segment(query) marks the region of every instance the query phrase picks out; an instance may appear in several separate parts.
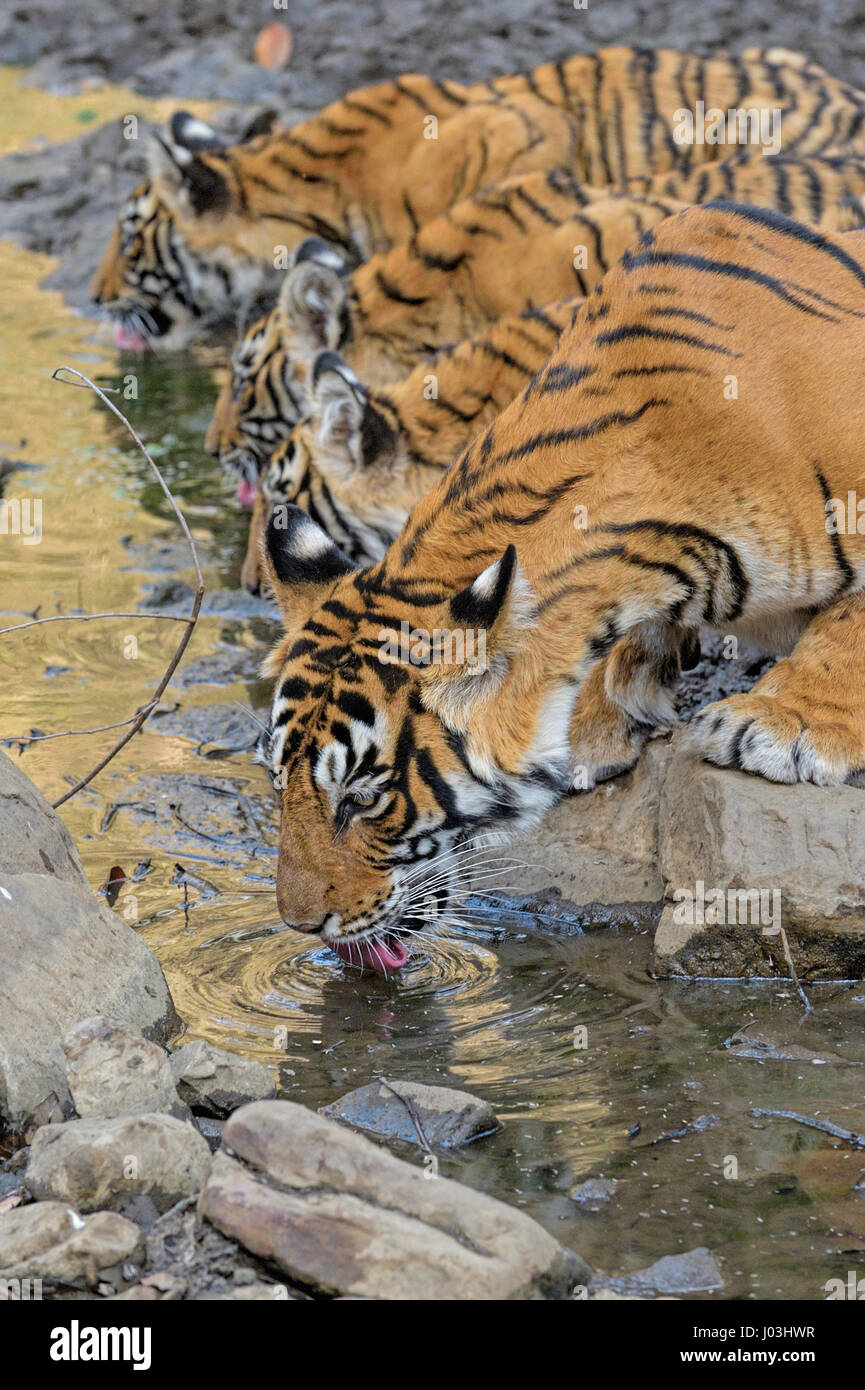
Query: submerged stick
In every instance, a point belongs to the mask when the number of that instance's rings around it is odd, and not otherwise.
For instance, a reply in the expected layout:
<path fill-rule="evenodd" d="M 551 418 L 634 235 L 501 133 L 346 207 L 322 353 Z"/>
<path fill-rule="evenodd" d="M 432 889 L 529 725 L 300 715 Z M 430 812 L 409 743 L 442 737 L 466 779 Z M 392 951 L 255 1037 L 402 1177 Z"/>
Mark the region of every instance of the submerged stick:
<path fill-rule="evenodd" d="M 204 582 L 193 538 L 186 521 L 161 472 L 140 437 L 122 411 L 109 399 L 108 395 L 87 377 L 72 367 L 60 366 L 52 373 L 52 379 L 79 389 L 89 389 L 107 406 L 122 423 L 140 450 L 157 480 L 180 526 L 189 547 L 197 583 L 197 588 L 189 615 L 175 620 L 185 623 L 184 632 L 152 697 L 123 723 L 130 726 L 102 759 L 67 791 L 52 804 L 55 810 L 90 783 L 131 739 L 138 731 L 158 704 L 186 649 L 198 618 L 204 591 Z M 36 620 L 18 627 L 37 625 L 40 620 Z M 107 614 L 93 616 L 120 616 Z"/>
<path fill-rule="evenodd" d="M 865 1148 L 865 1135 L 848 1130 L 831 1122 L 819 1120 L 815 1117 L 802 1115 L 796 1112 L 785 1110 L 765 1109 L 756 1107 L 751 1109 L 751 1114 L 757 1118 L 769 1117 L 782 1118 L 818 1130 L 832 1137 L 837 1138 L 851 1144 L 854 1148 Z"/>

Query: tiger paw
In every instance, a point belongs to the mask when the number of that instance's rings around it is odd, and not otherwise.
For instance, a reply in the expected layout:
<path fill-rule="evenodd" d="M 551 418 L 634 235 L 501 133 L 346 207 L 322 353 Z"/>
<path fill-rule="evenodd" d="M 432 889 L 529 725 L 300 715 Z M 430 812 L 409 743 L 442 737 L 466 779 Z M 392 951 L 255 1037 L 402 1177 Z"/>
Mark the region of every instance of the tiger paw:
<path fill-rule="evenodd" d="M 596 785 L 623 774 L 635 765 L 649 736 L 669 731 L 638 720 L 610 699 L 604 688 L 604 664 L 594 670 L 580 693 L 572 714 L 569 730 L 572 776 L 571 789 L 576 792 L 592 790 Z"/>
<path fill-rule="evenodd" d="M 693 718 L 684 734 L 685 745 L 714 765 L 739 769 L 781 783 L 808 782 L 823 786 L 841 785 L 865 768 L 865 708 L 851 710 L 786 687 L 781 680 L 775 693 L 762 693 L 759 689 L 710 704 Z"/>

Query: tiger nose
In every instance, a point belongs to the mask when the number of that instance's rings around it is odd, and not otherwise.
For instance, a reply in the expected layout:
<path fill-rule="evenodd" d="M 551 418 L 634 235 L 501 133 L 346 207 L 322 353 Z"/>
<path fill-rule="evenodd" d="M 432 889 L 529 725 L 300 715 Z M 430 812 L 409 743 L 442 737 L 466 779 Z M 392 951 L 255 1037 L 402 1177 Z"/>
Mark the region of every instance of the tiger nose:
<path fill-rule="evenodd" d="M 306 933 L 317 933 L 322 930 L 326 920 L 326 916 L 320 923 L 309 922 L 295 923 L 293 922 L 285 924 L 298 931 Z"/>

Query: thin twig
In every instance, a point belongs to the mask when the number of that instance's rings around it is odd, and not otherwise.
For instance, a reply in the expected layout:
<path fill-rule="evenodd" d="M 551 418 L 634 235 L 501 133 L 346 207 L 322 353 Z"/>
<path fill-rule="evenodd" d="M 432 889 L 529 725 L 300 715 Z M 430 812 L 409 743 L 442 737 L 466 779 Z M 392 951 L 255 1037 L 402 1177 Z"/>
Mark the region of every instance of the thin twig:
<path fill-rule="evenodd" d="M 128 726 L 137 717 L 141 710 L 134 714 L 126 719 L 109 724 L 88 729 L 63 731 L 28 736 L 14 735 L 5 736 L 2 741 L 4 745 L 26 744 L 72 736 L 86 736 Z M 146 706 L 140 707 L 151 713 L 155 703 L 151 701 Z"/>
<path fill-rule="evenodd" d="M 140 437 L 126 417 L 104 392 L 83 374 L 71 367 L 61 366 L 54 370 L 52 379 L 80 389 L 89 389 L 102 401 L 123 424 L 147 461 L 179 523 L 189 547 L 197 582 L 197 589 L 184 631 L 169 663 L 149 702 L 132 717 L 130 726 L 109 751 L 89 772 L 52 804 L 55 810 L 90 783 L 134 736 L 143 725 L 160 700 L 186 650 L 199 615 L 204 591 L 204 582 L 193 538 L 186 521 L 160 471 Z M 74 377 L 77 381 L 71 381 L 61 373 Z"/>
<path fill-rule="evenodd" d="M 421 1146 L 429 1155 L 434 1156 L 434 1152 L 429 1143 L 417 1110 L 412 1101 L 406 1096 L 400 1093 L 393 1084 L 386 1079 L 382 1077 L 379 1078 L 380 1084 L 387 1088 L 402 1104 L 406 1110 L 415 1128 Z"/>
<path fill-rule="evenodd" d="M 83 622 L 96 620 L 122 618 L 144 618 L 178 622 L 188 622 L 188 618 L 182 615 L 168 614 L 144 610 L 138 610 L 130 612 L 103 612 L 91 614 L 64 614 L 29 620 L 15 625 L 0 629 L 0 636 L 39 625 L 57 622 L 79 621 Z"/>
<path fill-rule="evenodd" d="M 198 584 L 203 587 L 203 579 L 193 539 L 186 522 L 160 470 L 148 452 L 143 442 L 126 417 L 113 402 L 109 400 L 106 394 L 85 375 L 70 367 L 60 366 L 52 373 L 52 378 L 63 384 L 77 387 L 78 383 L 64 380 L 58 373 L 67 372 L 76 377 L 83 386 L 77 389 L 87 388 L 94 392 L 124 425 L 147 461 L 158 481 L 180 525 L 189 546 Z"/>
<path fill-rule="evenodd" d="M 786 960 L 790 971 L 791 978 L 804 1004 L 807 1013 L 812 1012 L 812 1006 L 808 997 L 801 983 L 797 974 L 790 949 L 787 935 L 785 930 L 782 925 L 779 930 Z"/>

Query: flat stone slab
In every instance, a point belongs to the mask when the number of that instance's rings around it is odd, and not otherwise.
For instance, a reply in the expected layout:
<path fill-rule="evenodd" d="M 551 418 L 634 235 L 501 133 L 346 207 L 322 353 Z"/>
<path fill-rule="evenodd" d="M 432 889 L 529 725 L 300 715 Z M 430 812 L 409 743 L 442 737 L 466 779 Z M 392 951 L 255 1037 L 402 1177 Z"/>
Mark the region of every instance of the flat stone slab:
<path fill-rule="evenodd" d="M 222 1119 L 243 1104 L 275 1095 L 274 1078 L 264 1065 L 213 1045 L 205 1040 L 196 1040 L 184 1045 L 171 1055 L 170 1066 L 180 1098 L 195 1112 Z"/>
<path fill-rule="evenodd" d="M 571 794 L 555 807 L 538 827 L 508 843 L 502 854 L 521 861 L 517 876 L 521 892 L 545 899 L 553 890 L 556 907 L 562 914 L 575 913 L 585 927 L 617 922 L 655 926 L 664 896 L 664 882 L 659 863 L 659 803 L 671 749 L 665 740 L 650 741 L 635 768 L 587 793 Z"/>
<path fill-rule="evenodd" d="M 225 1126 L 224 1151 L 217 1154 L 199 1204 L 199 1213 L 224 1233 L 284 1272 L 292 1284 L 331 1295 L 400 1300 L 566 1299 L 575 1285 L 586 1283 L 589 1267 L 522 1212 L 415 1164 L 402 1161 L 363 1136 L 289 1101 L 265 1101 L 238 1109 Z"/>

